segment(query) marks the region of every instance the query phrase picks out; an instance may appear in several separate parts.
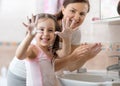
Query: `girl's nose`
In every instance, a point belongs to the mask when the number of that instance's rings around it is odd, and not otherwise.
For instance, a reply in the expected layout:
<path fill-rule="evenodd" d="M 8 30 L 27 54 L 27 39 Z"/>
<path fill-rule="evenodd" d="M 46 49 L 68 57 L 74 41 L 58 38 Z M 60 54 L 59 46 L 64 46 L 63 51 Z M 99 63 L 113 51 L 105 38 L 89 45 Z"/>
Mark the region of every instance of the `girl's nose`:
<path fill-rule="evenodd" d="M 48 31 L 46 30 L 44 30 L 44 35 L 48 35 Z"/>

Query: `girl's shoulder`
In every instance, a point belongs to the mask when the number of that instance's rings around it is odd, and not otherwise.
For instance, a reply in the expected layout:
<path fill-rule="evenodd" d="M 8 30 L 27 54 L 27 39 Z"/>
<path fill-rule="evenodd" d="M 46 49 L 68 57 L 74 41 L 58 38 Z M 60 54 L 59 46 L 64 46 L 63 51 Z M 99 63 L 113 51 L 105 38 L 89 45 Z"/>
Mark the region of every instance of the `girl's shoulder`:
<path fill-rule="evenodd" d="M 31 44 L 30 47 L 33 53 L 34 52 L 36 54 L 37 54 L 41 51 L 40 48 L 33 44 Z"/>
<path fill-rule="evenodd" d="M 28 49 L 28 57 L 29 59 L 33 59 L 37 57 L 38 56 L 40 52 L 39 48 L 35 45 L 34 44 L 30 44 L 29 48 Z"/>

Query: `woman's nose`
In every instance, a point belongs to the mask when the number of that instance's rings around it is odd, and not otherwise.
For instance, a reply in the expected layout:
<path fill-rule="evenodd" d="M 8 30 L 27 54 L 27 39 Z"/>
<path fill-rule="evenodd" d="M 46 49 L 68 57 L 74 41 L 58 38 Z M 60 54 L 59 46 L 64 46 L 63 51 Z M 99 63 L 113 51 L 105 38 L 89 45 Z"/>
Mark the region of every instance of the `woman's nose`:
<path fill-rule="evenodd" d="M 74 17 L 74 18 L 76 21 L 80 21 L 80 17 L 79 13 L 76 13 Z"/>

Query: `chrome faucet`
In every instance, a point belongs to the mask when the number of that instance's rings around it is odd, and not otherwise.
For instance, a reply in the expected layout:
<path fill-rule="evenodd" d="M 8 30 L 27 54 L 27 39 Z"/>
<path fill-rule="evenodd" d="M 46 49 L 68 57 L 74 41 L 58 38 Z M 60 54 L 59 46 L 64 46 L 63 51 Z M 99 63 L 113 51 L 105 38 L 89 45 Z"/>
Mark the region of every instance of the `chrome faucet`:
<path fill-rule="evenodd" d="M 78 70 L 77 68 L 77 73 L 83 73 L 87 72 L 87 69 L 85 68 L 79 68 Z"/>
<path fill-rule="evenodd" d="M 108 57 L 118 57 L 118 63 L 107 67 L 107 71 L 117 71 L 118 73 L 119 79 L 120 77 L 120 55 L 113 55 Z"/>

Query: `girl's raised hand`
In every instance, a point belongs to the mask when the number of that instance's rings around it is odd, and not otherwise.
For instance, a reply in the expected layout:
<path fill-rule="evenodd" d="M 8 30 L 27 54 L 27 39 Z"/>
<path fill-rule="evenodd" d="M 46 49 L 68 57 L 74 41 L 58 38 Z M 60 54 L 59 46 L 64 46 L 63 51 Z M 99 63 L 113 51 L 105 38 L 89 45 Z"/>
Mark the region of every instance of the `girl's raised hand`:
<path fill-rule="evenodd" d="M 27 17 L 28 23 L 29 24 L 27 24 L 23 22 L 23 24 L 27 29 L 27 33 L 34 36 L 36 33 L 36 27 L 38 19 L 38 16 L 35 16 L 33 14 L 31 19 Z"/>

